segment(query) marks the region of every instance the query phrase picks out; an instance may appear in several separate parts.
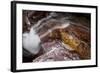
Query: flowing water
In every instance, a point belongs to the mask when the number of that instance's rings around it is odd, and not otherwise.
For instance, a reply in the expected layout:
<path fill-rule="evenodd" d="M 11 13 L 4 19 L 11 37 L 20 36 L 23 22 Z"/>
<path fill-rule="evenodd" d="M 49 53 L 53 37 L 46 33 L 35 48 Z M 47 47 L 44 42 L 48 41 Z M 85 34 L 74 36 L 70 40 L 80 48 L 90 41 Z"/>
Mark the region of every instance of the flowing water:
<path fill-rule="evenodd" d="M 31 12 L 33 11 L 24 10 L 26 11 L 23 11 L 23 43 L 23 49 L 26 49 L 22 51 L 24 51 L 27 50 L 29 54 L 30 52 L 32 56 L 25 57 L 26 55 L 26 53 L 23 53 L 23 62 L 29 62 L 49 61 L 53 61 L 76 60 L 89 59 L 91 58 L 90 51 L 91 50 L 90 43 L 91 42 L 90 37 L 90 14 L 71 13 L 57 12 L 51 12 L 35 11 Z M 60 47 L 54 46 L 55 44 L 59 46 L 60 44 Z M 58 43 L 53 43 L 54 41 L 56 42 L 60 42 L 57 44 Z M 64 52 L 59 52 L 62 50 Z M 52 44 L 52 47 L 49 45 Z M 27 17 L 27 19 L 24 18 Z M 53 49 L 57 48 L 56 49 L 56 50 Z M 30 60 L 31 58 L 31 61 Z"/>

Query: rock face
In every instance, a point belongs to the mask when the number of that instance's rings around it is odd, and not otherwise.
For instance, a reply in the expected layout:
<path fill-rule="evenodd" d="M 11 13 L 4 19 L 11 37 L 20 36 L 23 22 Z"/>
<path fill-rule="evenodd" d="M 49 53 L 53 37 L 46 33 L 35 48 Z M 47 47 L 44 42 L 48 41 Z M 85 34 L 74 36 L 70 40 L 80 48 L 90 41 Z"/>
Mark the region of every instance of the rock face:
<path fill-rule="evenodd" d="M 63 46 L 61 42 L 57 41 L 53 41 L 53 42 L 44 43 L 42 44 L 43 48 L 43 49 L 45 53 L 34 60 L 32 61 L 34 62 L 38 62 L 51 61 L 60 61 L 73 60 L 79 60 L 80 59 L 77 53 L 74 52 L 76 51 L 71 51 Z"/>
<path fill-rule="evenodd" d="M 24 10 L 23 13 L 23 35 L 26 32 L 30 32 L 30 29 L 34 29 L 36 34 L 40 37 L 41 43 L 40 41 L 39 47 L 41 47 L 39 53 L 35 55 L 33 54 L 31 54 L 31 56 L 27 56 L 26 58 L 26 53 L 23 53 L 23 62 L 39 62 L 56 61 L 61 61 L 78 60 L 91 59 L 91 41 L 90 34 L 91 36 L 90 29 L 90 14 L 74 13 L 54 12 L 38 11 L 34 11 Z M 26 59 L 30 58 L 31 57 L 31 61 L 29 60 L 26 61 Z M 24 48 L 23 50 L 25 51 L 26 49 Z M 33 37 L 30 38 L 34 38 L 34 35 Z"/>

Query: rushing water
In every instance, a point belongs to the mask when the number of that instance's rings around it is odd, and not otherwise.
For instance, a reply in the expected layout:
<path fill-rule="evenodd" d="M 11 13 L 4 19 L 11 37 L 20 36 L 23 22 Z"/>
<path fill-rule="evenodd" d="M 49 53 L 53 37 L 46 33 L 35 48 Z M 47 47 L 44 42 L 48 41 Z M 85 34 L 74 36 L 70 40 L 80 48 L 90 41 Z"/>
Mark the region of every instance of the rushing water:
<path fill-rule="evenodd" d="M 48 62 L 49 59 L 50 53 L 49 55 L 45 54 L 50 52 L 48 51 L 45 52 L 46 49 L 51 48 L 47 45 L 49 45 L 49 42 L 50 39 L 52 44 L 52 41 L 60 41 L 58 42 L 63 43 L 61 46 L 67 49 L 67 50 L 62 49 L 64 53 L 67 56 L 60 55 L 62 56 L 60 57 L 59 54 L 64 54 L 59 51 L 62 48 L 58 47 L 56 51 L 58 51 L 59 53 L 56 54 L 56 58 L 54 54 L 52 57 L 51 56 L 52 60 L 57 60 L 57 61 L 61 60 L 65 60 L 80 59 L 89 59 L 90 57 L 90 21 L 89 14 L 80 14 L 68 13 L 52 12 L 34 12 L 34 10 L 32 15 L 32 11 L 28 11 L 26 10 L 23 15 L 25 15 L 26 16 L 22 18 L 24 19 L 23 22 L 23 40 L 22 45 L 23 43 L 23 48 L 33 55 L 32 59 L 34 62 L 35 57 L 36 59 L 35 61 L 41 61 L 41 57 L 42 59 L 46 58 Z M 75 51 L 75 53 L 69 52 L 69 50 L 74 51 Z M 48 44 L 44 47 L 43 48 L 44 43 Z M 51 54 L 54 53 L 52 54 L 56 53 L 53 49 L 53 52 Z M 26 54 L 27 53 L 23 53 L 24 57 Z M 41 54 L 41 50 L 44 51 Z M 27 28 L 29 29 L 29 32 L 26 31 L 28 31 Z M 38 13 L 37 15 L 34 13 Z M 27 16 L 29 15 L 30 13 L 30 16 Z M 26 18 L 26 19 L 23 18 L 27 17 Z M 46 40 L 45 41 L 45 42 L 42 41 Z M 52 47 L 54 45 L 53 43 Z M 64 57 L 64 58 L 60 58 L 62 57 Z M 64 59 L 65 57 L 67 58 L 65 59 Z M 66 51 L 67 53 L 64 52 Z M 24 58 L 27 59 L 29 58 Z M 26 15 L 27 13 L 28 15 Z M 58 38 L 59 36 L 59 40 Z M 45 47 L 47 46 L 47 48 Z M 52 51 L 51 49 L 50 51 Z M 75 55 L 76 53 L 76 57 Z M 28 57 L 30 57 L 29 55 Z M 74 58 L 75 57 L 77 58 Z"/>

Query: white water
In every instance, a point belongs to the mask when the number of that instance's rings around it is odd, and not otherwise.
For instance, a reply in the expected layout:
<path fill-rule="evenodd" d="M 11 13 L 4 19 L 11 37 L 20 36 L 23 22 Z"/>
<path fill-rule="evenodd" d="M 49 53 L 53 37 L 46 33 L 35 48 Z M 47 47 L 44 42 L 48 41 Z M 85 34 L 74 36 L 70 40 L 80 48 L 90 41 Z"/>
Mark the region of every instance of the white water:
<path fill-rule="evenodd" d="M 32 54 L 37 54 L 38 53 L 40 49 L 39 45 L 40 43 L 40 39 L 38 35 L 37 35 L 33 29 L 32 27 L 29 33 L 23 33 L 23 39 L 22 44 L 23 42 L 23 48 L 24 48 L 30 52 Z"/>

